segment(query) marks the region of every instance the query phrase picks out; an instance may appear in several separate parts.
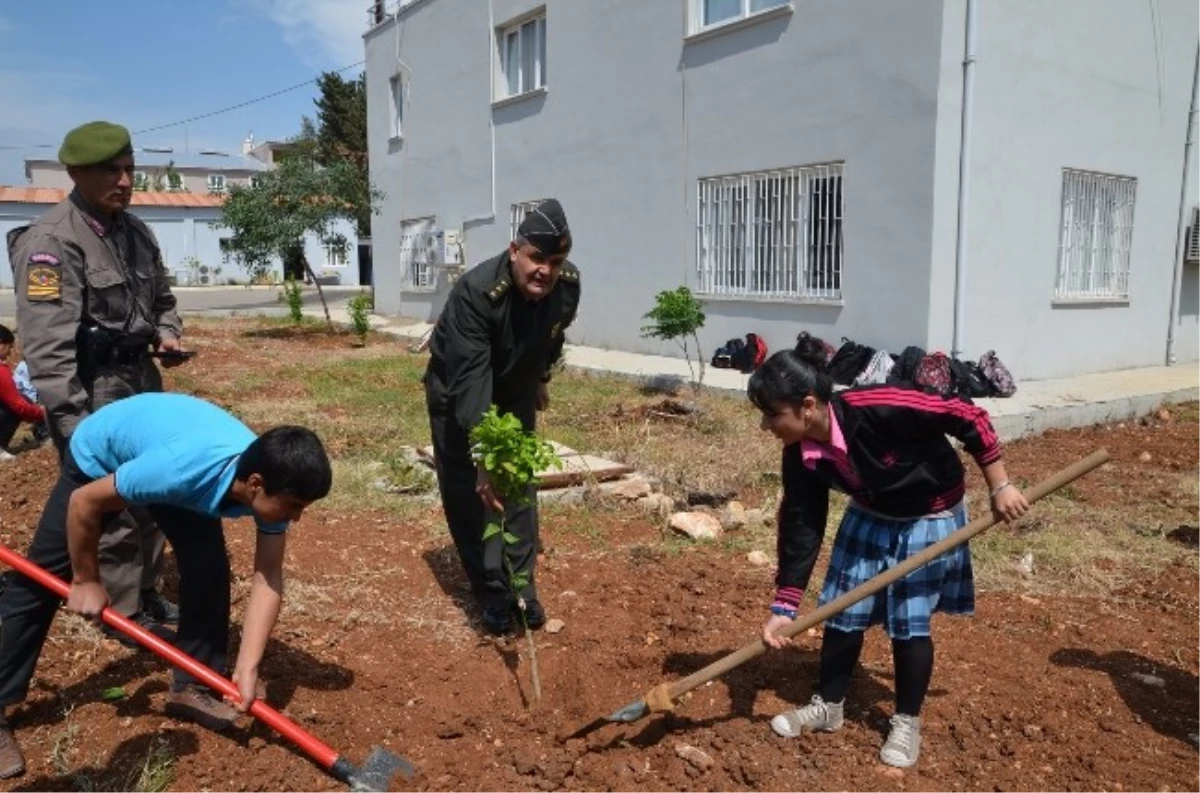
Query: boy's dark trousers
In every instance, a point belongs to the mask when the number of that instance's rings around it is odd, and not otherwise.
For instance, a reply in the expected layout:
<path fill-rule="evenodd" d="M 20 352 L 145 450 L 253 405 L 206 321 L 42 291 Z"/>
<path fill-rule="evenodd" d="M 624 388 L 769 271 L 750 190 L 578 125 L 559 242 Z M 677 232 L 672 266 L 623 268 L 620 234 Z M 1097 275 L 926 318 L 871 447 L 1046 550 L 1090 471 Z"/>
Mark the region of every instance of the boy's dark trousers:
<path fill-rule="evenodd" d="M 6 449 L 14 436 L 20 424 L 20 420 L 15 413 L 11 412 L 7 407 L 0 405 L 0 450 Z"/>
<path fill-rule="evenodd" d="M 527 600 L 537 599 L 534 572 L 539 529 L 536 502 L 523 506 L 505 506 L 506 530 L 519 538 L 517 543 L 508 546 L 498 534 L 485 543 L 481 539 L 489 515 L 476 491 L 477 468 L 471 457 L 469 437 L 455 420 L 453 402 L 439 410 L 437 394 L 428 392 L 443 387 L 430 376 L 427 380 L 427 398 L 439 488 L 449 530 L 477 600 L 482 608 L 505 608 L 511 605 L 511 597 L 502 564 L 505 553 L 513 573 L 528 573 L 530 585 L 519 594 Z M 517 405 L 499 406 L 500 412 L 510 412 L 520 419 L 525 431 L 534 431 L 536 417 L 535 393 L 531 393 Z"/>
<path fill-rule="evenodd" d="M 229 629 L 230 599 L 230 568 L 220 519 L 173 507 L 153 505 L 148 508 L 173 548 L 180 576 L 180 615 L 176 647 L 220 674 L 225 674 Z M 0 598 L 0 707 L 20 702 L 26 697 L 35 667 L 61 599 L 31 580 L 10 570 Z M 59 477 L 50 495 L 26 555 L 30 561 L 69 583 L 72 577 L 66 530 L 68 504 L 73 491 L 93 481 L 80 470 L 68 450 L 64 455 Z M 175 671 L 176 687 L 196 680 L 180 670 Z M 106 529 L 120 513 L 105 515 Z"/>

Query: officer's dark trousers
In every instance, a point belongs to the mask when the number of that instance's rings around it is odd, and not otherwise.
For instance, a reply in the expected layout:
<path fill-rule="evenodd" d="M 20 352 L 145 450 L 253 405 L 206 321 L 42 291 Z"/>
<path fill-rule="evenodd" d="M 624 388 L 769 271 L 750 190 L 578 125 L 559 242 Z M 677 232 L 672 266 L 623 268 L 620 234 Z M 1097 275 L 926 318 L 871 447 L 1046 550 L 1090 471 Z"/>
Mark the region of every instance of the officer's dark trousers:
<path fill-rule="evenodd" d="M 451 399 L 444 414 L 434 407 L 436 400 L 427 395 L 437 474 L 442 503 L 451 535 L 477 600 L 483 608 L 504 608 L 512 603 L 502 562 L 504 553 L 514 573 L 528 573 L 530 585 L 519 594 L 526 599 L 537 599 L 537 594 L 533 576 L 538 542 L 538 525 L 536 501 L 527 506 L 505 505 L 506 530 L 520 538 L 516 544 L 506 546 L 499 534 L 483 543 L 482 537 L 489 515 L 476 492 L 476 466 L 471 457 L 468 436 L 453 418 L 454 404 Z M 520 419 L 526 431 L 533 431 L 535 424 L 535 394 L 531 394 L 519 404 L 499 407 L 501 412 L 511 412 Z"/>
<path fill-rule="evenodd" d="M 113 609 L 129 618 L 141 610 L 140 592 L 157 588 L 164 564 L 164 535 L 145 509 L 134 507 L 117 517 L 101 539 L 100 548 L 101 579 L 109 595 Z M 151 359 L 145 358 L 138 363 L 122 364 L 104 367 L 84 384 L 90 396 L 90 406 L 93 412 L 108 404 L 136 394 L 163 391 L 161 374 Z M 61 454 L 64 442 L 55 432 L 53 436 Z"/>
<path fill-rule="evenodd" d="M 221 674 L 225 674 L 230 608 L 230 568 L 220 520 L 173 507 L 153 506 L 148 510 L 163 528 L 174 551 L 180 574 L 180 619 L 176 647 Z M 0 707 L 24 700 L 40 654 L 61 599 L 29 579 L 10 570 L 7 583 L 0 595 Z M 92 481 L 77 466 L 68 452 L 26 555 L 29 560 L 68 582 L 72 575 L 67 543 L 66 522 L 69 499 L 74 491 Z M 191 676 L 177 670 L 175 676 L 176 686 L 194 680 Z M 105 532 L 109 529 L 118 514 L 106 515 Z"/>

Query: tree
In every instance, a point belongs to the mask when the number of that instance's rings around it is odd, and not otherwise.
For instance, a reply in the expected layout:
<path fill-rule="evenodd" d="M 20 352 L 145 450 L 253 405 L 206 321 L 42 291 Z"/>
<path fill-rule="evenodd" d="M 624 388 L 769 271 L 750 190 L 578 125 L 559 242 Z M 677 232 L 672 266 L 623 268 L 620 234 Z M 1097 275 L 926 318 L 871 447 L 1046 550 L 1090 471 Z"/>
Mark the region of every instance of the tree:
<path fill-rule="evenodd" d="M 657 294 L 655 306 L 643 316 L 652 322 L 642 328 L 641 333 L 643 337 L 675 341 L 681 346 L 692 377 L 692 386 L 695 397 L 698 400 L 704 374 L 704 356 L 696 333 L 704 324 L 706 319 L 700 303 L 685 285 L 674 290 L 663 291 Z M 688 343 L 689 336 L 694 343 L 699 371 L 698 378 L 692 361 Z"/>
<path fill-rule="evenodd" d="M 223 206 L 221 219 L 215 225 L 232 231 L 228 249 L 250 268 L 262 267 L 275 257 L 285 260 L 290 256 L 299 256 L 308 275 L 316 285 L 327 321 L 332 328 L 332 322 L 319 280 L 303 252 L 303 239 L 310 233 L 323 244 L 344 251 L 348 243 L 346 237 L 336 231 L 335 223 L 339 220 L 356 221 L 359 210 L 364 208 L 369 216 L 382 195 L 369 184 L 360 185 L 361 175 L 352 164 L 341 160 L 322 167 L 312 158 L 299 154 L 283 160 L 276 169 L 263 173 L 256 186 L 233 185 Z M 364 207 L 349 199 L 365 189 Z"/>
<path fill-rule="evenodd" d="M 361 178 L 354 186 L 353 194 L 341 196 L 357 205 L 358 211 L 355 220 L 359 236 L 369 236 L 371 211 L 367 199 L 369 191 L 369 168 L 367 134 L 367 110 L 365 72 L 356 79 L 346 80 L 334 71 L 321 74 L 317 81 L 319 96 L 314 100 L 317 110 L 315 121 L 307 117 L 302 118 L 301 132 L 296 141 L 322 166 L 328 167 L 343 161 L 353 166 Z"/>

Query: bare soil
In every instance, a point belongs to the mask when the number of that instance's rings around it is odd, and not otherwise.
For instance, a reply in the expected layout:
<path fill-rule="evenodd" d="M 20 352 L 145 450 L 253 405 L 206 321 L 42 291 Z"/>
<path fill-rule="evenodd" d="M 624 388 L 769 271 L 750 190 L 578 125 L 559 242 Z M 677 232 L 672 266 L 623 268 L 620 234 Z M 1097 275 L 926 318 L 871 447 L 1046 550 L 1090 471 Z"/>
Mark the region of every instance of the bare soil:
<path fill-rule="evenodd" d="M 808 700 L 815 682 L 820 632 L 812 631 L 789 650 L 770 653 L 693 692 L 674 711 L 561 744 L 556 734 L 639 698 L 661 681 L 677 679 L 754 640 L 772 591 L 770 568 L 757 568 L 726 548 L 666 541 L 659 521 L 626 509 L 547 510 L 538 583 L 550 617 L 565 621 L 562 633 L 537 633 L 543 699 L 533 706 L 524 640 L 495 641 L 481 636 L 465 596 L 467 588 L 435 504 L 406 525 L 384 510 L 315 511 L 294 529 L 288 552 L 288 600 L 263 664 L 269 702 L 355 762 L 378 743 L 410 759 L 419 775 L 406 785 L 419 790 L 927 790 L 1197 790 L 1198 628 L 1197 565 L 1192 557 L 1131 577 L 1104 597 L 984 591 L 973 619 L 937 618 L 937 667 L 924 714 L 922 761 L 908 772 L 887 768 L 877 758 L 892 708 L 893 682 L 887 637 L 872 631 L 851 693 L 844 730 L 786 742 L 770 733 L 770 716 Z M 0 790 L 133 789 L 151 757 L 169 757 L 171 790 L 338 790 L 341 786 L 266 727 L 249 722 L 221 735 L 162 715 L 168 676 L 163 661 L 100 638 L 91 627 L 65 615 L 57 619 L 28 702 L 9 711 L 29 764 L 26 776 L 0 783 Z M 1025 482 L 1037 481 L 1103 445 L 1115 462 L 1074 485 L 1072 499 L 1090 507 L 1124 505 L 1131 517 L 1189 514 L 1194 527 L 1196 504 L 1161 482 L 1198 475 L 1195 409 L 1160 420 L 1050 434 L 1010 445 L 1008 467 Z M 23 551 L 56 473 L 53 454 L 43 447 L 5 466 L 0 508 L 0 540 Z M 202 361 L 207 381 L 250 376 L 270 360 L 310 356 L 313 337 L 277 330 L 246 339 L 209 332 Z M 243 607 L 255 536 L 244 520 L 226 526 L 236 576 L 235 611 Z M 279 382 L 265 386 L 286 397 L 301 385 Z M 316 342 L 337 355 L 349 345 L 344 340 Z M 107 702 L 101 693 L 119 685 L 128 697 Z M 360 356 L 384 346 L 373 340 Z"/>

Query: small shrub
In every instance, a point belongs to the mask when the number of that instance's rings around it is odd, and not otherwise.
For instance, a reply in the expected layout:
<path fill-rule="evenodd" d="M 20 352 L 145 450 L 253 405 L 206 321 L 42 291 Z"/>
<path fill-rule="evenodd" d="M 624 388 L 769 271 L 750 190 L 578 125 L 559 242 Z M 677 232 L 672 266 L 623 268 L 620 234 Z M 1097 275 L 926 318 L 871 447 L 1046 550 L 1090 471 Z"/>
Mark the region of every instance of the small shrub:
<path fill-rule="evenodd" d="M 300 284 L 293 278 L 288 278 L 285 282 L 283 294 L 284 301 L 288 304 L 289 315 L 294 324 L 298 325 L 302 323 L 304 319 L 303 310 L 303 296 Z"/>

